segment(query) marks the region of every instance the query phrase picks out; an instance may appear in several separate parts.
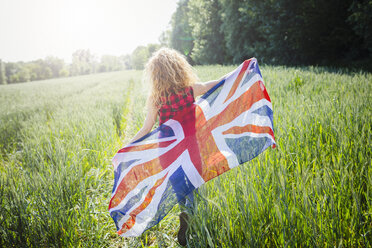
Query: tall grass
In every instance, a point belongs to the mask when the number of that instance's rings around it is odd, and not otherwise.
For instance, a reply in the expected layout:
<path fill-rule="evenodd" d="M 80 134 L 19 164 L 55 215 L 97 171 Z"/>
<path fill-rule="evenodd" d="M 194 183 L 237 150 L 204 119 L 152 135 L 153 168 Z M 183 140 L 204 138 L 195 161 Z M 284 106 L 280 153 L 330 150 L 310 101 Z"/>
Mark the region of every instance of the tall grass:
<path fill-rule="evenodd" d="M 315 67 L 293 68 L 262 66 L 262 71 L 265 83 L 273 103 L 275 132 L 277 148 L 267 150 L 257 158 L 228 172 L 202 186 L 197 197 L 197 210 L 190 220 L 188 247 L 265 247 L 269 246 L 362 247 L 371 246 L 372 235 L 371 116 L 371 96 L 372 74 L 352 73 Z M 177 247 L 176 236 L 178 226 L 177 205 L 161 223 L 138 238 L 117 238 L 114 225 L 108 214 L 107 208 L 113 184 L 113 173 L 110 160 L 116 151 L 132 137 L 141 126 L 145 113 L 144 105 L 148 87 L 142 84 L 140 71 L 126 71 L 41 81 L 0 87 L 0 246 L 9 247 L 29 246 L 34 247 L 117 247 Z M 196 67 L 199 77 L 204 81 L 216 78 L 236 68 L 221 66 Z"/>
<path fill-rule="evenodd" d="M 263 73 L 266 84 L 273 103 L 275 131 L 278 149 L 267 151 L 256 159 L 220 177 L 203 187 L 199 198 L 198 211 L 192 221 L 190 247 L 263 247 L 269 246 L 353 247 L 370 247 L 372 240 L 372 215 L 371 132 L 371 97 L 372 75 L 358 74 L 347 75 L 340 72 L 329 72 L 316 68 L 293 69 L 278 67 L 264 67 Z"/>
<path fill-rule="evenodd" d="M 125 113 L 129 110 L 127 106 L 136 82 L 132 78 L 140 78 L 140 72 L 120 72 L 55 80 L 43 81 L 24 84 L 6 86 L 1 88 L 1 149 L 0 222 L 0 246 L 60 247 L 99 246 L 108 245 L 111 237 L 115 237 L 113 226 L 107 214 L 107 206 L 111 188 L 112 173 L 110 159 L 114 152 L 122 144 L 119 134 L 126 125 Z"/>

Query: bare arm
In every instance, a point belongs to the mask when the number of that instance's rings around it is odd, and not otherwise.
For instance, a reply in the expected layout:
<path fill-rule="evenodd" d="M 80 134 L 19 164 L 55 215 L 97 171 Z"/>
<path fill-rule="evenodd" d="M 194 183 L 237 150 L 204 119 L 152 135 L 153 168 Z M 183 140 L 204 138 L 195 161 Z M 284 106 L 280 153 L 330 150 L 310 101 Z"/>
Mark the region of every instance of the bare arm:
<path fill-rule="evenodd" d="M 142 127 L 137 133 L 130 141 L 129 143 L 131 143 L 142 137 L 151 131 L 156 121 L 157 115 L 157 110 L 149 100 L 147 102 L 147 114 L 144 122 Z"/>
<path fill-rule="evenodd" d="M 216 85 L 221 81 L 226 78 L 228 74 L 225 75 L 217 80 L 213 80 L 203 83 L 196 83 L 193 85 L 194 97 L 196 97 L 205 93 L 210 89 Z"/>

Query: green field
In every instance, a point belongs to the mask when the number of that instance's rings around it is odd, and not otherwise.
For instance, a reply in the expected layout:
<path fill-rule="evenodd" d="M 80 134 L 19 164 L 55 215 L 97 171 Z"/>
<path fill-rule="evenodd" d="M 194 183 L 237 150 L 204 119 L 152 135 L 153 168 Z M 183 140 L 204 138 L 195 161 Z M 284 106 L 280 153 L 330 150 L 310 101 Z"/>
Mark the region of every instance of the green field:
<path fill-rule="evenodd" d="M 262 66 L 261 70 L 274 107 L 274 121 L 277 149 L 269 149 L 255 159 L 228 172 L 202 186 L 197 197 L 198 206 L 197 213 L 192 218 L 189 233 L 189 247 L 372 247 L 372 155 L 371 148 L 372 74 L 358 73 L 314 67 L 293 68 Z M 0 87 L 0 247 L 178 247 L 176 236 L 178 228 L 178 209 L 177 205 L 162 222 L 139 238 L 122 238 L 117 236 L 116 230 L 107 210 L 114 180 L 111 158 L 122 145 L 129 141 L 141 126 L 145 113 L 144 106 L 148 88 L 141 80 L 142 71 L 122 71 L 1 86 Z M 235 66 L 205 66 L 196 68 L 201 81 L 216 79 L 235 68 Z"/>

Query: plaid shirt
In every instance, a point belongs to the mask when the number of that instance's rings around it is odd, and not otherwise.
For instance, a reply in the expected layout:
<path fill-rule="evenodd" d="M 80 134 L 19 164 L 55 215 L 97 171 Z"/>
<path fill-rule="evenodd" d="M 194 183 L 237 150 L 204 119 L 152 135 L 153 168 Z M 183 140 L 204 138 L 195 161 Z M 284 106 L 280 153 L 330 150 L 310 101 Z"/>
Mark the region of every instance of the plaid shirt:
<path fill-rule="evenodd" d="M 192 86 L 191 86 L 187 88 L 186 87 L 184 91 L 178 94 L 171 94 L 169 99 L 168 101 L 166 97 L 162 97 L 161 100 L 163 103 L 159 110 L 159 126 L 168 120 L 173 118 L 177 113 L 186 109 L 191 106 L 194 102 L 195 100 L 193 94 L 193 90 Z"/>

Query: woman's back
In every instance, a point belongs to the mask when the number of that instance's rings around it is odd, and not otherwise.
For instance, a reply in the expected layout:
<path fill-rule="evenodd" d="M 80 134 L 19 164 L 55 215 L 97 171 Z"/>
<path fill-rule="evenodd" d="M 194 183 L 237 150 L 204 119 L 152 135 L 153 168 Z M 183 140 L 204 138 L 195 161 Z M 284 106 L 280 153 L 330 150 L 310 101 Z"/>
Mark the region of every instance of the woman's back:
<path fill-rule="evenodd" d="M 195 100 L 192 86 L 188 86 L 181 92 L 176 93 L 172 93 L 169 97 L 162 96 L 161 99 L 162 104 L 158 111 L 159 117 L 159 125 L 164 124 L 167 120 L 171 119 L 181 112 L 185 111 L 189 108 L 191 107 Z"/>

